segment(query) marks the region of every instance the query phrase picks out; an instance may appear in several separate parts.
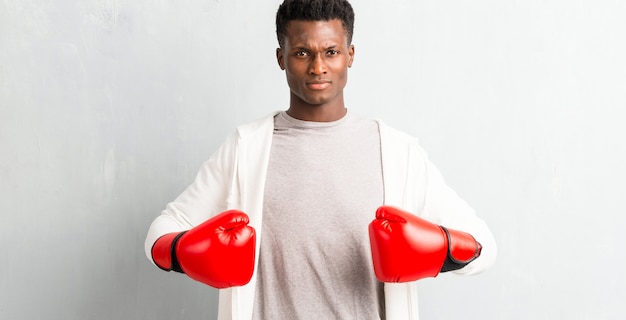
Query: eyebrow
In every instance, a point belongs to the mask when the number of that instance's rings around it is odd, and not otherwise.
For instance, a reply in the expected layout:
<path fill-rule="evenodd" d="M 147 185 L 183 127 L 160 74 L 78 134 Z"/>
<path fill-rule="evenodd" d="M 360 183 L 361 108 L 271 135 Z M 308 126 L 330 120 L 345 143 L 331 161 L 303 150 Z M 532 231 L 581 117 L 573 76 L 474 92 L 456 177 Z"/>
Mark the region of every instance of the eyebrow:
<path fill-rule="evenodd" d="M 292 47 L 294 48 L 292 49 L 297 50 L 310 50 L 310 47 L 301 45 L 297 45 Z M 324 50 L 335 49 L 340 45 L 333 44 L 323 49 Z"/>

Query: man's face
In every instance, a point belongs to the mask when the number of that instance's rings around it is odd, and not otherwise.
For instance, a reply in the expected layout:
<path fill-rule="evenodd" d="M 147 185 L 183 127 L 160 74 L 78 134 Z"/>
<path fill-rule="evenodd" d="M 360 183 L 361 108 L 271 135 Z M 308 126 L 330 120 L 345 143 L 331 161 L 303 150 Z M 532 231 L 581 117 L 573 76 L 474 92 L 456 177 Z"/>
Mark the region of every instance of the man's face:
<path fill-rule="evenodd" d="M 291 105 L 303 107 L 324 105 L 329 106 L 343 106 L 343 90 L 347 81 L 347 70 L 352 64 L 355 48 L 347 43 L 347 36 L 340 19 L 327 21 L 305 21 L 295 20 L 289 22 L 284 43 L 282 48 L 277 49 L 277 58 L 281 69 L 285 70 L 288 84 L 291 91 Z"/>

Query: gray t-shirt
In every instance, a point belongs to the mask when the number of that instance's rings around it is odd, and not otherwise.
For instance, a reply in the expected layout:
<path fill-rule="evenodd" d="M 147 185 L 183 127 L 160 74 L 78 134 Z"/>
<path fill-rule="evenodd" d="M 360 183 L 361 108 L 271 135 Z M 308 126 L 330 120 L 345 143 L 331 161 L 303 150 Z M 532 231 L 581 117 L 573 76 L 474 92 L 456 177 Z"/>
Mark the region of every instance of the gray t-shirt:
<path fill-rule="evenodd" d="M 264 196 L 264 207 L 254 313 L 254 319 L 384 319 L 383 284 L 376 279 L 373 271 L 367 226 L 374 219 L 376 210 L 383 202 L 383 189 L 379 131 L 376 122 L 356 116 L 350 112 L 340 120 L 333 122 L 308 122 L 295 119 L 281 111 L 276 118 Z"/>

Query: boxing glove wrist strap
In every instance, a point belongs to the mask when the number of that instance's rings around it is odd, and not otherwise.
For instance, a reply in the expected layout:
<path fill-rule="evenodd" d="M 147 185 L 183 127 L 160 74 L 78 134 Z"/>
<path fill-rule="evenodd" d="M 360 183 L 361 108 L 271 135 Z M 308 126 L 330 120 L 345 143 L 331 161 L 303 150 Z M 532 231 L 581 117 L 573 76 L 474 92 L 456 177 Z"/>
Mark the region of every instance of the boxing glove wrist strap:
<path fill-rule="evenodd" d="M 157 239 L 153 245 L 151 250 L 153 262 L 161 269 L 165 271 L 174 271 L 184 273 L 177 258 L 176 250 L 178 242 L 181 237 L 186 231 L 177 233 L 175 232 L 164 235 Z"/>
<path fill-rule="evenodd" d="M 179 240 L 187 231 L 183 231 L 178 234 L 173 240 L 171 244 L 170 250 L 171 256 L 171 271 L 179 272 L 180 273 L 184 273 L 184 272 L 181 267 L 176 254 L 176 247 Z"/>
<path fill-rule="evenodd" d="M 443 272 L 457 270 L 462 268 L 479 257 L 482 249 L 481 244 L 475 240 L 473 236 L 467 233 L 450 229 L 440 226 L 445 232 L 448 242 L 448 250 L 446 258 L 440 272 Z"/>

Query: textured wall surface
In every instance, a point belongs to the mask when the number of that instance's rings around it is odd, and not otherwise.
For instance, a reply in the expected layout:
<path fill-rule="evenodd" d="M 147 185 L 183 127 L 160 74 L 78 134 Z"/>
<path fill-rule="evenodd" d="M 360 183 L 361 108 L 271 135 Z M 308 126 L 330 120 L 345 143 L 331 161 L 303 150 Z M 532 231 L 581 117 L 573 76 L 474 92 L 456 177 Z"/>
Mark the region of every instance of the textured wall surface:
<path fill-rule="evenodd" d="M 144 237 L 151 220 L 192 181 L 199 166 L 237 125 L 287 107 L 288 89 L 275 59 L 274 13 L 280 1 L 157 0 L 5 0 L 0 2 L 0 263 L 0 319 L 215 319 L 218 292 L 179 275 L 162 272 L 148 262 L 143 252 Z M 499 244 L 499 261 L 489 273 L 467 278 L 447 274 L 421 282 L 420 305 L 423 319 L 622 319 L 626 317 L 624 263 L 626 174 L 626 127 L 626 4 L 621 1 L 564 0 L 532 1 L 393 1 L 353 0 L 357 16 L 355 35 L 356 59 L 350 74 L 346 100 L 349 108 L 416 135 L 453 188 L 472 205 L 491 227 Z"/>

